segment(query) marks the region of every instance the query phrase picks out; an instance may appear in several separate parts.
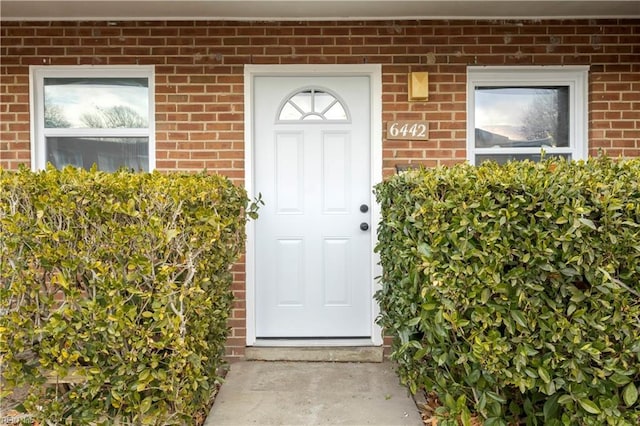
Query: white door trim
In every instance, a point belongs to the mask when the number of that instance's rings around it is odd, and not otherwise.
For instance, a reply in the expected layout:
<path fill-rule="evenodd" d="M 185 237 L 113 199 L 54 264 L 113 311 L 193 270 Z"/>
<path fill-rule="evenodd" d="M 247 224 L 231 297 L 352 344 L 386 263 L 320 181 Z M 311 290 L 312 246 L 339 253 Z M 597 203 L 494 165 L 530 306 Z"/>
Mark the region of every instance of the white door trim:
<path fill-rule="evenodd" d="M 253 184 L 254 174 L 253 109 L 254 77 L 259 76 L 308 76 L 312 75 L 333 76 L 368 76 L 370 80 L 371 118 L 370 128 L 371 142 L 371 173 L 370 182 L 374 185 L 382 181 L 382 76 L 380 64 L 364 64 L 360 65 L 245 65 L 244 69 L 245 167 L 245 188 L 250 199 L 256 197 Z M 256 342 L 255 310 L 256 306 L 255 289 L 255 221 L 249 221 L 246 228 L 247 238 L 245 262 L 246 266 L 246 346 L 254 346 Z M 372 234 L 370 251 L 371 259 L 371 295 L 375 293 L 380 287 L 375 277 L 382 275 L 378 256 L 374 252 L 374 248 L 377 243 L 377 224 L 380 220 L 380 208 L 371 193 L 371 230 Z M 371 345 L 378 346 L 383 344 L 382 329 L 374 321 L 378 316 L 380 311 L 377 302 L 372 298 L 372 332 Z M 308 342 L 309 347 L 318 342 Z M 347 340 L 343 344 L 350 344 Z"/>

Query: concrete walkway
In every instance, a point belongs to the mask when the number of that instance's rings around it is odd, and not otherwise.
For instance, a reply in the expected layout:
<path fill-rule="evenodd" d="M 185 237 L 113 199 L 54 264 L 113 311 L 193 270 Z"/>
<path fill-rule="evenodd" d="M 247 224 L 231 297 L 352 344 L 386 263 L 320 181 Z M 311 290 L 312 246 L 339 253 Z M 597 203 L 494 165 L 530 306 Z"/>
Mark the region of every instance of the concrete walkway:
<path fill-rule="evenodd" d="M 405 388 L 400 385 L 391 363 L 272 362 L 254 361 L 233 363 L 204 426 L 235 425 L 403 425 L 419 426 L 423 424 L 415 404 Z"/>

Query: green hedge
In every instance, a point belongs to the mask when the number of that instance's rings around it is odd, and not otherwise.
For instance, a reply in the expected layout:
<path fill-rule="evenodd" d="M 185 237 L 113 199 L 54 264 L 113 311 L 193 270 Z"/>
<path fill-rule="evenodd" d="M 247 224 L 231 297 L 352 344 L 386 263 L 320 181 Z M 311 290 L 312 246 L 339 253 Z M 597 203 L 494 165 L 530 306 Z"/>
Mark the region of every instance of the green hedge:
<path fill-rule="evenodd" d="M 23 407 L 34 417 L 53 424 L 125 423 L 142 424 L 191 424 L 196 413 L 206 407 L 218 379 L 218 367 L 222 365 L 232 299 L 230 268 L 243 249 L 245 224 L 247 201 L 245 192 L 223 177 L 203 174 L 191 175 L 136 174 L 122 171 L 113 174 L 69 168 L 59 171 L 51 168 L 39 173 L 0 171 L 0 353 L 3 376 L 9 388 L 2 390 L 5 396 L 15 387 L 28 386 L 28 396 Z M 47 375 L 67 376 L 71 372 L 83 379 L 64 393 L 59 386 L 42 386 Z"/>
<path fill-rule="evenodd" d="M 551 160 L 540 163 L 516 162 L 501 166 L 489 163 L 476 167 L 466 165 L 409 172 L 393 177 L 375 188 L 382 210 L 378 249 L 383 267 L 382 288 L 376 295 L 383 311 L 379 323 L 395 337 L 392 357 L 399 362 L 399 374 L 412 391 L 435 391 L 443 405 L 438 411 L 442 425 L 467 424 L 473 412 L 485 420 L 485 425 L 527 424 L 532 425 L 637 425 L 640 421 L 638 394 L 640 375 L 640 160 L 622 162 L 601 158 L 579 163 Z"/>

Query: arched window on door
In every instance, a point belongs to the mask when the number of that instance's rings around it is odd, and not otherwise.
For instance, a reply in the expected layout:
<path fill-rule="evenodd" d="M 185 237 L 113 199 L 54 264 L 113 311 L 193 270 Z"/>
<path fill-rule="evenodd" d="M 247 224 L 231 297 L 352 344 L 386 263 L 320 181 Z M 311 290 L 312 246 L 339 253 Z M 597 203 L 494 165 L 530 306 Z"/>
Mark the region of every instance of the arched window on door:
<path fill-rule="evenodd" d="M 316 122 L 350 122 L 350 117 L 347 108 L 337 95 L 327 89 L 314 87 L 310 88 L 306 87 L 297 91 L 285 99 L 278 111 L 277 122 L 286 123 L 303 121 Z"/>

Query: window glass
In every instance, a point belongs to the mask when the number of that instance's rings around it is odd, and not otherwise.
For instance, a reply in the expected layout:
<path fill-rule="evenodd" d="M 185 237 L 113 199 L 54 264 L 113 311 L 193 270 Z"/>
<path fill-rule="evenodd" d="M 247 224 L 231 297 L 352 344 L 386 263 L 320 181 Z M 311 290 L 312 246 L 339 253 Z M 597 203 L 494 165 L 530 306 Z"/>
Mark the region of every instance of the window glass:
<path fill-rule="evenodd" d="M 322 112 L 326 110 L 334 104 L 338 102 L 336 98 L 330 94 L 322 91 L 316 91 L 314 98 L 314 106 L 315 111 Z"/>
<path fill-rule="evenodd" d="M 346 113 L 344 109 L 340 103 L 336 102 L 327 108 L 325 113 L 325 117 L 330 120 L 346 120 L 347 118 Z"/>
<path fill-rule="evenodd" d="M 569 122 L 568 87 L 564 86 L 556 87 L 477 87 L 475 94 L 475 147 L 569 147 Z"/>
<path fill-rule="evenodd" d="M 307 91 L 299 92 L 292 97 L 289 101 L 291 103 L 298 107 L 299 110 L 305 113 L 314 112 L 314 109 L 312 104 L 314 91 L 309 90 Z"/>
<path fill-rule="evenodd" d="M 141 78 L 44 78 L 44 124 L 46 128 L 144 128 L 148 126 L 149 97 L 147 79 Z"/>
<path fill-rule="evenodd" d="M 90 169 L 95 163 L 99 170 L 110 172 L 116 171 L 120 168 L 126 168 L 135 171 L 149 171 L 148 164 L 148 138 L 131 138 L 63 137 L 48 137 L 46 142 L 47 148 L 47 160 L 57 168 L 62 168 L 68 165 Z"/>
<path fill-rule="evenodd" d="M 287 102 L 281 110 L 279 117 L 280 120 L 298 120 L 303 116 L 303 112 L 299 109 L 291 102 Z"/>

